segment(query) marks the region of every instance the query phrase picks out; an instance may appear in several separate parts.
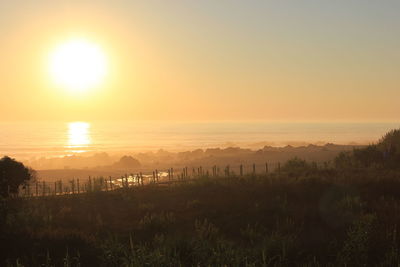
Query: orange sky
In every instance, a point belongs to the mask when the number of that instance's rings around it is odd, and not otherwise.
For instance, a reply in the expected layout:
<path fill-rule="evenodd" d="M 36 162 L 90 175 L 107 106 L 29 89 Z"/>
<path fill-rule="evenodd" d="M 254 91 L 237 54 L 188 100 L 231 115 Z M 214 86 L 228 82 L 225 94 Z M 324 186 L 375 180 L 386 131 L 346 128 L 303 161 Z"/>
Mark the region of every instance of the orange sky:
<path fill-rule="evenodd" d="M 400 64 L 398 50 L 400 42 L 397 32 L 400 20 L 396 13 L 400 6 L 397 1 L 388 1 L 384 4 L 361 1 L 344 2 L 306 1 L 301 5 L 292 0 L 285 3 L 278 1 L 251 1 L 245 4 L 241 1 L 209 1 L 196 2 L 184 1 L 60 1 L 8 1 L 0 3 L 0 120 L 159 120 L 267 120 L 280 121 L 317 120 L 321 121 L 348 120 L 398 121 L 400 111 L 399 74 Z M 58 45 L 75 38 L 84 38 L 99 45 L 107 56 L 109 72 L 105 82 L 83 94 L 74 94 L 56 86 L 49 75 L 48 66 L 49 53 Z"/>

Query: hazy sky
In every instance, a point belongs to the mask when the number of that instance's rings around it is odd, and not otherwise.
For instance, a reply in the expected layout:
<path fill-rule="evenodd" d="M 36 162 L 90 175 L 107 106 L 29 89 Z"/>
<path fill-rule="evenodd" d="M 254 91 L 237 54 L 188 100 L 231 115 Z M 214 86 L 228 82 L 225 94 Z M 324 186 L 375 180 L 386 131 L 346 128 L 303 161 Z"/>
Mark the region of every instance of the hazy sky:
<path fill-rule="evenodd" d="M 0 1 L 0 120 L 99 120 L 103 119 L 162 120 L 316 120 L 320 121 L 351 120 L 398 121 L 400 116 L 400 51 L 400 1 L 345 0 L 285 1 L 225 1 L 221 0 L 183 1 L 110 1 L 88 0 L 64 1 L 15 1 Z M 48 54 L 59 44 L 75 38 L 85 38 L 101 46 L 109 60 L 109 73 L 104 84 L 82 95 L 73 94 L 55 86 L 48 74 Z"/>

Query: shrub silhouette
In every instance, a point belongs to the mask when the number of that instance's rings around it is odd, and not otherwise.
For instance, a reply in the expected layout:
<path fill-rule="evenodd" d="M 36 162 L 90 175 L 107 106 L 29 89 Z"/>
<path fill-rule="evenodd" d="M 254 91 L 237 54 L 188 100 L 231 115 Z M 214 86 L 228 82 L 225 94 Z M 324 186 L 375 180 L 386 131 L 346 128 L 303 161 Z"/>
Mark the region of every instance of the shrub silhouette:
<path fill-rule="evenodd" d="M 338 156 L 334 159 L 334 164 L 336 168 L 341 169 L 347 169 L 354 166 L 354 160 L 353 155 L 351 152 L 345 151 L 347 152 L 340 152 Z"/>
<path fill-rule="evenodd" d="M 31 180 L 35 179 L 36 173 L 34 170 L 24 166 L 22 163 L 15 160 L 7 156 L 0 159 L 0 196 L 4 197 L 8 197 L 10 194 L 14 194 L 18 193 L 19 186 Z"/>
<path fill-rule="evenodd" d="M 141 166 L 140 162 L 136 159 L 131 156 L 128 156 L 124 155 L 126 156 L 121 157 L 119 161 L 115 162 L 113 165 L 113 167 L 118 168 L 136 168 Z"/>
<path fill-rule="evenodd" d="M 365 148 L 361 149 L 355 149 L 353 152 L 355 158 L 358 163 L 363 167 L 368 167 L 375 164 L 376 165 L 381 165 L 383 162 L 384 158 L 384 154 L 383 152 L 379 150 L 377 145 L 370 145 Z"/>
<path fill-rule="evenodd" d="M 309 163 L 302 159 L 296 157 L 289 160 L 283 165 L 281 170 L 290 174 L 301 174 L 306 173 L 313 169 L 313 165 Z"/>
<path fill-rule="evenodd" d="M 393 155 L 398 154 L 399 154 L 400 150 L 400 129 L 394 129 L 385 134 L 379 141 L 378 144 L 379 149 L 387 153 L 389 153 Z"/>

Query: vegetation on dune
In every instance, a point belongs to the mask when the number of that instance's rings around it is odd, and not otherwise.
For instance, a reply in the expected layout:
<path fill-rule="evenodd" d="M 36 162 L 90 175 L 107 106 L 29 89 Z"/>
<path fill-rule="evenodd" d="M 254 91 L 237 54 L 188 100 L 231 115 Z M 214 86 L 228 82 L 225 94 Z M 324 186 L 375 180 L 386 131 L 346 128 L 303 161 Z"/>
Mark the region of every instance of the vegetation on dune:
<path fill-rule="evenodd" d="M 374 167 L 390 169 L 396 169 L 400 168 L 400 129 L 396 129 L 389 132 L 382 137 L 377 144 L 373 144 L 363 148 L 354 149 L 354 151 L 350 152 L 342 152 L 335 160 L 336 167 L 343 168 L 366 167 Z"/>
<path fill-rule="evenodd" d="M 397 148 L 400 138 L 398 131 L 391 131 L 377 144 L 345 154 L 340 154 L 332 164 L 321 166 L 296 158 L 287 162 L 278 170 L 270 174 L 221 177 L 203 176 L 193 180 L 182 181 L 169 186 L 151 185 L 104 192 L 92 192 L 79 195 L 52 196 L 27 199 L 11 199 L 3 201 L 2 209 L 7 211 L 2 218 L 1 243 L 6 245 L 0 252 L 0 263 L 10 266 L 398 266 L 400 262 L 400 241 L 398 237 L 400 214 L 400 174 Z"/>

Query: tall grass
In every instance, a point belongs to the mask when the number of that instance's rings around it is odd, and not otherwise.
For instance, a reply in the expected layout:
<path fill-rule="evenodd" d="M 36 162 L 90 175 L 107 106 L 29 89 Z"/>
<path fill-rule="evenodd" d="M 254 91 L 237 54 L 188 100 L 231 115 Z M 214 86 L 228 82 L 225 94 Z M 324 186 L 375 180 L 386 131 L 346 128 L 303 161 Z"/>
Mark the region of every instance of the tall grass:
<path fill-rule="evenodd" d="M 348 168 L 317 168 L 300 160 L 296 160 L 282 166 L 279 171 L 262 174 L 236 176 L 231 172 L 229 177 L 214 177 L 207 175 L 169 186 L 154 185 L 121 189 L 107 192 L 96 190 L 89 194 L 57 196 L 26 199 L 1 199 L 1 240 L 0 265 L 9 266 L 396 266 L 400 264 L 399 253 L 398 224 L 400 220 L 400 174 L 397 170 Z"/>

